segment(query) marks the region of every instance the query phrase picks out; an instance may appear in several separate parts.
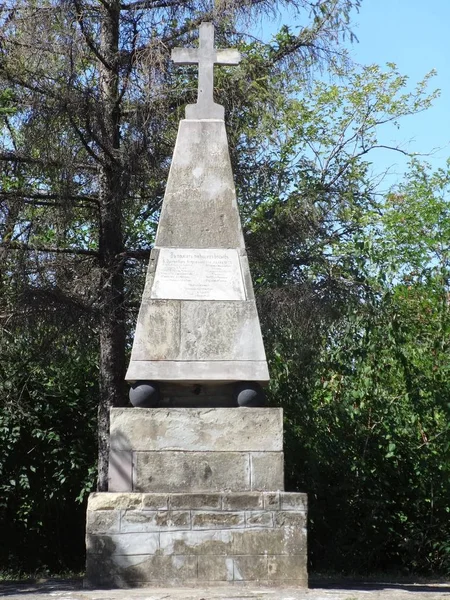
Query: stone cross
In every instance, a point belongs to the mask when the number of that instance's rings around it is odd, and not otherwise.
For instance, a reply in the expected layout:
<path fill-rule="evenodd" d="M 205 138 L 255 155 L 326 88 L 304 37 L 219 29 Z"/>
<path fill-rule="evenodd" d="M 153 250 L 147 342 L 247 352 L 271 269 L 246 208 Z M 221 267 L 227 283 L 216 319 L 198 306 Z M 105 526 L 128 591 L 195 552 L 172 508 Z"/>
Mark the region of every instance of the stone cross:
<path fill-rule="evenodd" d="M 217 119 L 224 120 L 224 106 L 214 103 L 213 96 L 213 70 L 214 64 L 227 65 L 236 65 L 240 63 L 241 55 L 237 50 L 233 49 L 216 50 L 214 47 L 214 25 L 208 22 L 204 22 L 200 24 L 199 33 L 199 48 L 173 48 L 171 57 L 174 63 L 183 65 L 192 64 L 199 64 L 198 91 L 197 104 L 187 105 L 186 110 L 186 119 L 190 120 L 209 119 Z"/>

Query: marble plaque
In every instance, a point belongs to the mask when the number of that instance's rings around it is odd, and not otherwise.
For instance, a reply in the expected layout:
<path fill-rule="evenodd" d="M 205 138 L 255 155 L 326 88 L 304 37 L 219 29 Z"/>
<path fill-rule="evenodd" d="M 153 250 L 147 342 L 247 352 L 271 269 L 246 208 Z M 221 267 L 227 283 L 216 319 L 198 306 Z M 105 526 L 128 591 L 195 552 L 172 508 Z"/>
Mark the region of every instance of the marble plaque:
<path fill-rule="evenodd" d="M 150 298 L 157 299 L 202 300 L 245 300 L 245 295 L 238 251 L 234 249 L 195 249 L 161 248 L 160 251 Z"/>

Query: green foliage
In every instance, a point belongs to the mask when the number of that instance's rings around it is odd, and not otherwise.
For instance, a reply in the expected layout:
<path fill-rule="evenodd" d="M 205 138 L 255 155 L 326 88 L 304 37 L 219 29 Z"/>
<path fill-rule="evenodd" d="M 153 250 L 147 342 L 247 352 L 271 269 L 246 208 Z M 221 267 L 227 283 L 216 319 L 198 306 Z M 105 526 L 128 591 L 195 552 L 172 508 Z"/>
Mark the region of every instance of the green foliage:
<path fill-rule="evenodd" d="M 82 569 L 84 548 L 83 534 L 86 494 L 93 489 L 95 478 L 97 388 L 96 349 L 90 342 L 88 329 L 68 323 L 51 325 L 23 314 L 20 322 L 12 320 L 2 330 L 0 338 L 0 451 L 2 458 L 0 465 L 0 519 L 2 534 L 0 561 L 3 567 L 28 571 L 48 567 L 54 571 L 69 567 Z"/>
<path fill-rule="evenodd" d="M 450 499 L 450 396 L 449 209 L 448 188 L 450 181 L 448 168 L 431 173 L 428 167 L 413 161 L 404 185 L 386 198 L 379 210 L 353 240 L 346 240 L 344 246 L 358 267 L 358 278 L 364 283 L 357 301 L 349 304 L 316 342 L 318 357 L 302 363 L 304 376 L 300 387 L 296 377 L 298 353 L 292 354 L 288 360 L 278 361 L 276 396 L 283 398 L 287 412 L 288 474 L 290 487 L 308 490 L 311 506 L 310 558 L 315 568 L 362 572 L 391 569 L 448 573 L 450 569 L 449 523 Z"/>

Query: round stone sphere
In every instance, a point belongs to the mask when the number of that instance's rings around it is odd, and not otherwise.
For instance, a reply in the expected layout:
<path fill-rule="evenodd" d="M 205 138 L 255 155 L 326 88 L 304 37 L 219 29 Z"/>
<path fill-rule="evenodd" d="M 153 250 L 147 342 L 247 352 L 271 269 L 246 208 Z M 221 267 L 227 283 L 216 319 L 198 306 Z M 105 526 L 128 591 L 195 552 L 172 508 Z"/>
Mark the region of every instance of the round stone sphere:
<path fill-rule="evenodd" d="M 160 401 L 160 389 L 158 383 L 150 381 L 138 381 L 131 385 L 129 393 L 129 398 L 132 405 L 139 408 L 153 408 L 158 406 Z"/>
<path fill-rule="evenodd" d="M 234 385 L 233 396 L 239 407 L 260 407 L 264 405 L 265 401 L 265 396 L 260 384 L 253 382 L 240 382 Z"/>

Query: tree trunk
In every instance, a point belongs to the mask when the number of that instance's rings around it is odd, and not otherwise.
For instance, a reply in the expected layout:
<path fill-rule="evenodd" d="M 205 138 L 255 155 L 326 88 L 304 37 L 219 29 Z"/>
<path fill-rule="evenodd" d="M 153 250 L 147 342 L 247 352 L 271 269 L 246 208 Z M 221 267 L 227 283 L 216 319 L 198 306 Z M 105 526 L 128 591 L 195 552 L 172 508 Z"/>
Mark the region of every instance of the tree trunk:
<path fill-rule="evenodd" d="M 114 0 L 102 6 L 100 53 L 102 59 L 99 63 L 103 129 L 101 136 L 101 143 L 103 150 L 100 178 L 100 220 L 99 247 L 102 278 L 100 289 L 100 394 L 98 414 L 98 491 L 107 491 L 109 440 L 109 407 L 125 405 L 124 388 L 125 365 L 124 361 L 125 339 L 125 324 L 123 298 L 124 294 L 123 265 L 122 205 L 125 192 L 122 161 L 120 155 L 120 130 L 118 47 L 119 39 L 120 3 Z"/>

